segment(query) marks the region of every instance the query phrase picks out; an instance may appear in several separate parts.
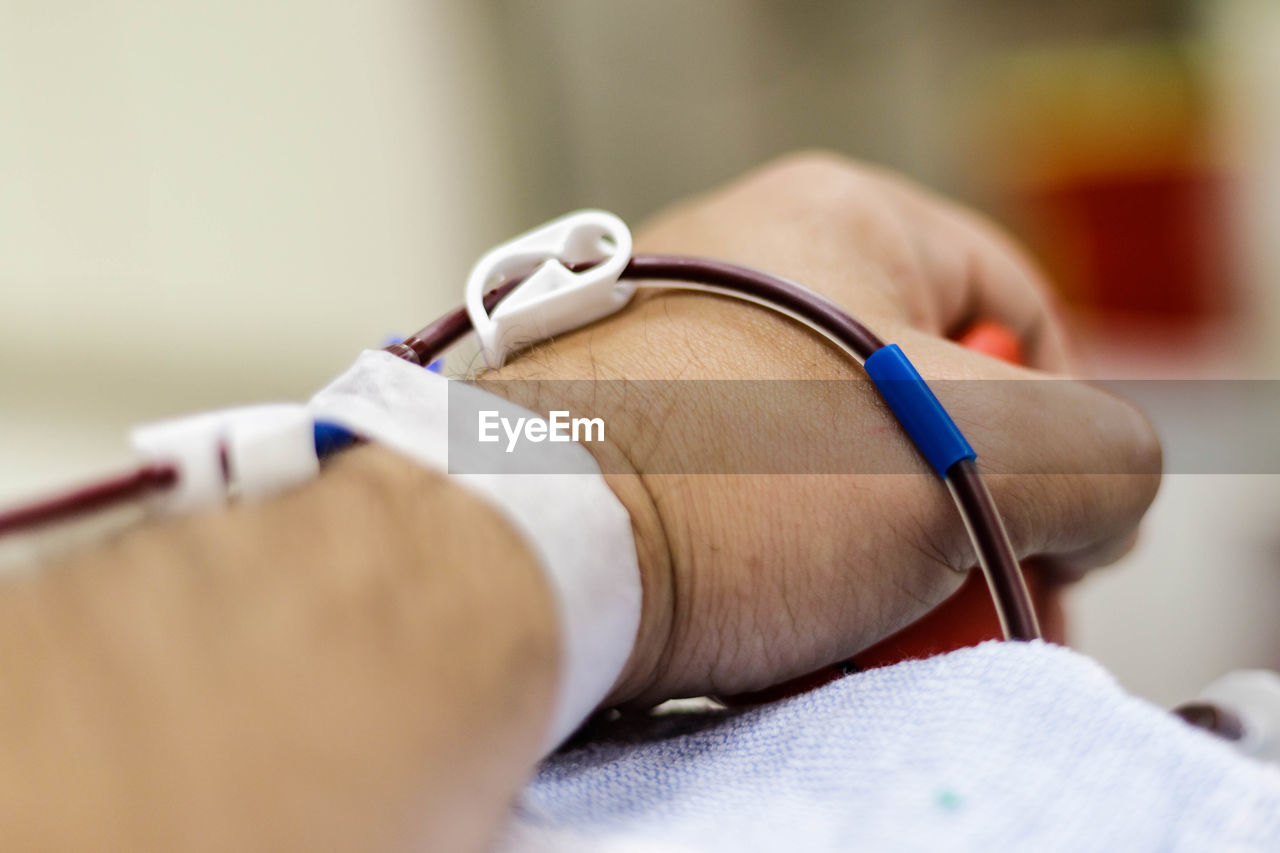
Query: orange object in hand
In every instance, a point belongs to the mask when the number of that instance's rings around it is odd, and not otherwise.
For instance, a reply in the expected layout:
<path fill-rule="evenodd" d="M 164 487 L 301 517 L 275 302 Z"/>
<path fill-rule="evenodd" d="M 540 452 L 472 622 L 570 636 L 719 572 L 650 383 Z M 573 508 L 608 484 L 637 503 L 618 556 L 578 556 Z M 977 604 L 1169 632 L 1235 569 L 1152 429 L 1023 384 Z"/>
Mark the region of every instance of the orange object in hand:
<path fill-rule="evenodd" d="M 980 321 L 975 323 L 958 339 L 958 343 L 970 350 L 981 353 L 1011 364 L 1025 364 L 1025 357 L 1021 342 L 1013 332 L 1003 325 L 988 321 Z"/>

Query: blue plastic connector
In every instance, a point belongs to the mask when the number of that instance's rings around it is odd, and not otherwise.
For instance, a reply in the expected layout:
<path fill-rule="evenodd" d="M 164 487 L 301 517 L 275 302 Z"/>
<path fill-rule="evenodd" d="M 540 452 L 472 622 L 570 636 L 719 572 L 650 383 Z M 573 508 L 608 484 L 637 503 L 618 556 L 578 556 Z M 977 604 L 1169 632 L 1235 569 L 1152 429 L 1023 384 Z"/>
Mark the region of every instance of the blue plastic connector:
<path fill-rule="evenodd" d="M 345 428 L 335 423 L 324 421 L 315 421 L 314 426 L 314 441 L 317 458 L 323 459 L 348 447 L 355 442 L 356 436 Z"/>
<path fill-rule="evenodd" d="M 890 344 L 874 352 L 864 363 L 865 370 L 898 420 L 939 477 L 945 478 L 949 469 L 957 462 L 964 459 L 976 459 L 976 453 L 918 372 L 896 344 Z"/>

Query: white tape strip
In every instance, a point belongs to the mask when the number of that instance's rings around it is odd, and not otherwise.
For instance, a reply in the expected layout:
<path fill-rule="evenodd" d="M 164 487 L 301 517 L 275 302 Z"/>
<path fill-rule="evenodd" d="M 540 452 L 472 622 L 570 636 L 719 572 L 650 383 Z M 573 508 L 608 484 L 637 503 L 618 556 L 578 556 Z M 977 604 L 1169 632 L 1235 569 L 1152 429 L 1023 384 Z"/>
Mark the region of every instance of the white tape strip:
<path fill-rule="evenodd" d="M 314 478 L 318 472 L 318 462 L 315 454 L 312 417 L 306 407 L 299 404 L 268 404 L 208 412 L 137 427 L 131 434 L 131 443 L 147 461 L 174 465 L 180 472 L 174 487 L 157 495 L 151 502 L 153 510 L 166 514 L 180 514 L 224 504 L 231 492 L 248 499 L 266 498 Z"/>
<path fill-rule="evenodd" d="M 641 581 L 628 513 L 606 483 L 591 455 L 579 445 L 556 445 L 578 456 L 569 469 L 583 473 L 457 473 L 465 453 L 454 459 L 454 479 L 489 500 L 508 518 L 532 548 L 546 575 L 560 613 L 562 657 L 560 690 L 547 743 L 548 751 L 564 740 L 601 702 L 621 672 L 632 649 L 640 621 Z M 313 418 L 338 423 L 356 434 L 382 444 L 434 469 L 449 471 L 449 405 L 466 408 L 468 413 L 452 412 L 454 423 L 475 423 L 480 409 L 533 417 L 532 413 L 470 385 L 451 381 L 382 351 L 365 351 L 345 374 L 314 397 L 309 405 Z"/>

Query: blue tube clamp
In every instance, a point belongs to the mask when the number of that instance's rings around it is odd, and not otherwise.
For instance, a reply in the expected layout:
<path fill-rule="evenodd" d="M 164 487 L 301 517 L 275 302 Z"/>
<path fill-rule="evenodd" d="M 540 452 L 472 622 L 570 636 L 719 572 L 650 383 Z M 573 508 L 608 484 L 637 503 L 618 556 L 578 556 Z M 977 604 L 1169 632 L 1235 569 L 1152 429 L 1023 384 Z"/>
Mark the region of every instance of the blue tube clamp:
<path fill-rule="evenodd" d="M 896 344 L 889 344 L 873 353 L 864 363 L 865 370 L 900 423 L 938 476 L 945 479 L 948 470 L 957 462 L 964 459 L 975 460 L 977 455 L 920 374 Z"/>

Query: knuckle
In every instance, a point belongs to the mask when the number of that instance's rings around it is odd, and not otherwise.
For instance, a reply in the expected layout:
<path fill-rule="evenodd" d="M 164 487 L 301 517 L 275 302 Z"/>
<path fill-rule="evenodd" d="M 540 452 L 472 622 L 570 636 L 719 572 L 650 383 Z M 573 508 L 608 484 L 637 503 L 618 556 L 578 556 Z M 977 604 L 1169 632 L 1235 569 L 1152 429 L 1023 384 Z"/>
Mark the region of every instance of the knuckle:
<path fill-rule="evenodd" d="M 1156 428 L 1143 410 L 1129 400 L 1118 397 L 1122 416 L 1127 422 L 1127 434 L 1121 449 L 1130 474 L 1136 475 L 1135 490 L 1135 501 L 1140 515 L 1150 506 L 1158 490 L 1163 470 L 1163 450 Z"/>
<path fill-rule="evenodd" d="M 807 150 L 789 154 L 764 166 L 756 175 L 760 181 L 785 193 L 811 200 L 827 199 L 840 203 L 848 203 L 847 194 L 863 189 L 868 181 L 866 169 L 853 161 L 833 152 L 822 150 Z"/>
<path fill-rule="evenodd" d="M 1161 443 L 1153 424 L 1144 412 L 1132 402 L 1125 400 L 1124 405 L 1133 424 L 1133 437 L 1131 441 L 1131 456 L 1134 460 L 1136 472 L 1145 475 L 1159 477 L 1163 467 L 1163 453 Z"/>
<path fill-rule="evenodd" d="M 1151 420 L 1137 404 L 1109 388 L 1095 385 L 1088 385 L 1096 396 L 1094 406 L 1099 415 L 1097 434 L 1109 444 L 1109 471 L 1159 480 L 1163 466 L 1163 452 L 1158 434 Z"/>
<path fill-rule="evenodd" d="M 829 149 L 812 148 L 799 150 L 784 155 L 772 162 L 771 167 L 780 170 L 788 170 L 825 176 L 836 174 L 850 174 L 859 172 L 859 166 L 851 159 Z"/>

